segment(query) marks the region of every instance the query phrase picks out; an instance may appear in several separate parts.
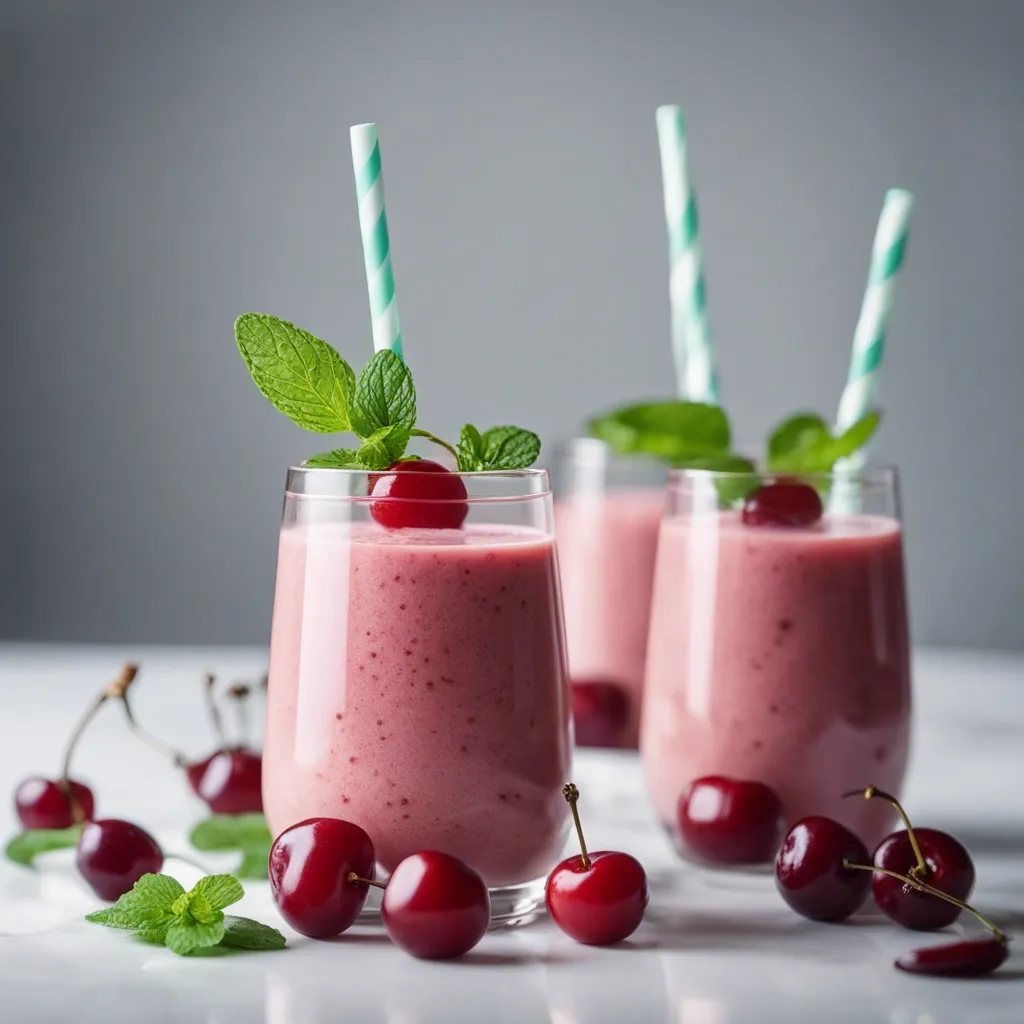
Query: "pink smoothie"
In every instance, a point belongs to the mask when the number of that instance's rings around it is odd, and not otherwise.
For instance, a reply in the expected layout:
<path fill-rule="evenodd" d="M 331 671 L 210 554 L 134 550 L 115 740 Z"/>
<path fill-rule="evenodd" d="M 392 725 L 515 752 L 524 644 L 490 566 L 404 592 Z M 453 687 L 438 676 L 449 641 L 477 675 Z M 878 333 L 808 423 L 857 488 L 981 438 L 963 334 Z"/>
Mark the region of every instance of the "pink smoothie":
<path fill-rule="evenodd" d="M 569 775 L 568 705 L 554 543 L 540 531 L 511 527 L 386 531 L 369 524 L 327 523 L 285 527 L 281 534 L 271 649 L 263 786 L 265 811 L 273 835 L 305 817 L 336 816 L 360 824 L 374 840 L 379 861 L 387 871 L 417 849 L 439 849 L 467 861 L 493 886 L 521 883 L 545 876 L 559 856 L 567 831 L 567 806 L 560 792 Z"/>
<path fill-rule="evenodd" d="M 635 748 L 638 742 L 651 595 L 659 528 L 664 502 L 664 488 L 625 490 L 563 498 L 555 507 L 570 673 L 572 681 L 612 683 L 622 688 L 629 700 L 629 715 L 624 733 L 624 745 Z"/>
<path fill-rule="evenodd" d="M 788 823 L 811 813 L 838 817 L 870 844 L 880 839 L 892 816 L 887 804 L 840 798 L 844 792 L 873 784 L 898 793 L 907 760 L 910 701 L 909 652 L 901 529 L 896 519 L 866 515 L 830 516 L 813 528 L 797 529 L 745 527 L 735 512 L 669 518 L 663 523 L 655 582 L 642 735 L 643 756 L 649 789 L 662 822 L 674 825 L 678 797 L 692 779 L 713 773 L 768 783 L 780 795 Z"/>

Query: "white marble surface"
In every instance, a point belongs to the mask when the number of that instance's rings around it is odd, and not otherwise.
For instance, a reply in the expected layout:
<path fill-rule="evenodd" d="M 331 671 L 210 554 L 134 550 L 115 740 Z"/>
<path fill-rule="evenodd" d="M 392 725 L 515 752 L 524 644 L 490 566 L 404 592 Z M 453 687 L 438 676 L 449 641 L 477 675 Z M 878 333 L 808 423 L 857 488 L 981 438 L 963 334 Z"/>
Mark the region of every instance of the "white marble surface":
<path fill-rule="evenodd" d="M 463 962 L 441 964 L 413 961 L 372 929 L 317 943 L 288 932 L 273 909 L 266 883 L 251 883 L 238 911 L 278 925 L 290 936 L 288 951 L 186 960 L 81 920 L 98 903 L 73 874 L 67 854 L 53 854 L 39 872 L 0 863 L 0 1022 L 173 1022 L 297 1024 L 548 1022 L 555 1024 L 735 1024 L 807 1021 L 859 1024 L 1020 1024 L 1024 1019 L 1024 942 L 996 977 L 976 983 L 917 978 L 895 972 L 891 961 L 900 950 L 937 939 L 904 932 L 875 915 L 845 926 L 818 925 L 796 918 L 776 895 L 770 877 L 722 877 L 682 867 L 651 821 L 635 757 L 583 754 L 576 764 L 590 844 L 629 850 L 643 861 L 653 882 L 649 918 L 626 947 L 606 950 L 579 947 L 545 921 L 513 933 L 490 934 Z M 917 659 L 918 719 L 908 803 L 917 821 L 953 829 L 975 854 L 979 874 L 976 901 L 1010 929 L 1024 933 L 1024 658 L 935 652 Z M 62 739 L 87 699 L 130 656 L 144 665 L 135 699 L 140 717 L 197 755 L 211 746 L 199 702 L 199 673 L 210 667 L 233 679 L 262 672 L 263 655 L 253 651 L 0 646 L 0 787 L 9 792 L 22 774 L 56 772 Z M 151 827 L 168 848 L 183 848 L 185 828 L 204 814 L 175 772 L 125 734 L 116 710 L 103 713 L 83 744 L 75 773 L 94 784 L 100 814 L 134 818 Z M 6 802 L 0 810 L 0 832 L 14 830 L 13 812 Z M 174 872 L 188 885 L 198 873 L 183 866 Z M 207 854 L 211 868 L 226 865 Z"/>

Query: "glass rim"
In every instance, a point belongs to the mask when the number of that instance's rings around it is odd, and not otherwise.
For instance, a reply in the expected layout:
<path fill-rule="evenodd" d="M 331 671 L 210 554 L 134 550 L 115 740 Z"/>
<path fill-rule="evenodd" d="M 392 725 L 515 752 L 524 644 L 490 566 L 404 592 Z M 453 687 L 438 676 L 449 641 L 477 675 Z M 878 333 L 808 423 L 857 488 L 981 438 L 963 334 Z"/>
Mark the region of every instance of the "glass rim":
<path fill-rule="evenodd" d="M 793 480 L 811 483 L 841 482 L 847 486 L 890 486 L 899 480 L 899 468 L 893 463 L 869 463 L 862 467 L 814 473 L 772 471 L 755 467 L 754 471 L 719 470 L 685 467 L 673 467 L 668 469 L 668 488 L 676 487 L 688 480 L 735 480 L 745 478 L 776 481 Z"/>

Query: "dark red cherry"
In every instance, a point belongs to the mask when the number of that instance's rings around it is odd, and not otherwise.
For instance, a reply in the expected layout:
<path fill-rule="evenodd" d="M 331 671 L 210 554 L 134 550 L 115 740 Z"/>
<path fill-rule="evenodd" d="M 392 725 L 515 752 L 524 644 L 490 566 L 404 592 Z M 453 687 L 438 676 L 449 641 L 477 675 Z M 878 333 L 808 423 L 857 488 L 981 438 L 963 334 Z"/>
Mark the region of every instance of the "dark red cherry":
<path fill-rule="evenodd" d="M 974 885 L 975 871 L 971 857 L 963 845 L 949 834 L 933 829 L 914 827 L 914 833 L 927 867 L 926 874 L 916 870 L 918 862 L 907 831 L 900 830 L 885 838 L 874 852 L 873 865 L 918 879 L 966 903 Z M 886 915 L 906 927 L 915 930 L 937 930 L 952 924 L 960 915 L 962 909 L 935 896 L 918 891 L 898 880 L 882 874 L 874 874 L 872 885 L 875 902 Z"/>
<path fill-rule="evenodd" d="M 984 976 L 996 970 L 1008 957 L 1008 945 L 1004 937 L 991 937 L 982 939 L 965 940 L 937 946 L 912 950 L 899 956 L 894 963 L 898 969 L 911 973 L 963 978 Z"/>
<path fill-rule="evenodd" d="M 217 814 L 237 814 L 262 811 L 262 759 L 260 754 L 244 748 L 232 748 L 218 751 L 201 761 L 189 764 L 184 768 L 192 790 Z"/>
<path fill-rule="evenodd" d="M 845 826 L 827 817 L 811 816 L 796 823 L 786 836 L 776 860 L 775 871 L 777 888 L 788 905 L 798 913 L 811 920 L 835 922 L 846 919 L 864 904 L 871 886 L 871 872 L 846 868 L 844 862 L 868 866 L 868 851 L 863 842 Z"/>
<path fill-rule="evenodd" d="M 364 830 L 351 822 L 330 818 L 310 818 L 287 829 L 278 836 L 271 847 L 268 870 L 273 898 L 283 917 L 296 931 L 313 938 L 326 938 L 340 934 L 353 924 L 364 906 L 369 888 L 367 882 L 374 880 L 375 850 L 372 842 Z M 356 881 L 351 875 L 368 881 Z"/>
<path fill-rule="evenodd" d="M 421 459 L 415 461 L 394 463 L 386 472 L 372 478 L 371 497 L 375 499 L 370 506 L 371 515 L 379 524 L 389 529 L 412 528 L 455 529 L 460 527 L 468 514 L 467 491 L 462 479 L 437 462 Z"/>
<path fill-rule="evenodd" d="M 781 481 L 759 487 L 746 499 L 742 512 L 742 520 L 745 525 L 756 526 L 803 527 L 812 525 L 820 519 L 823 513 L 823 506 L 817 491 L 809 485 L 794 481 Z"/>
<path fill-rule="evenodd" d="M 421 851 L 411 855 L 399 863 L 390 877 L 383 895 L 381 909 L 382 923 L 393 942 L 412 956 L 425 959 L 450 959 L 461 956 L 476 946 L 487 930 L 490 920 L 490 900 L 487 887 L 480 875 L 457 858 L 438 851 Z"/>
<path fill-rule="evenodd" d="M 15 805 L 18 818 L 25 829 L 62 829 L 70 827 L 77 821 L 91 820 L 94 814 L 94 799 L 92 791 L 85 785 L 73 780 L 68 781 L 74 803 L 61 783 L 39 777 L 31 777 L 21 782 L 15 792 Z"/>
<path fill-rule="evenodd" d="M 597 682 L 573 683 L 571 688 L 572 706 L 577 746 L 590 747 L 617 748 L 621 746 L 629 707 L 628 699 L 622 688 L 614 684 Z"/>
<path fill-rule="evenodd" d="M 164 860 L 162 852 L 156 841 L 148 832 L 129 822 L 117 819 L 103 819 L 86 824 L 77 844 L 76 863 L 79 871 L 97 895 L 104 900 L 114 901 L 130 890 L 144 874 L 160 872 Z"/>
<path fill-rule="evenodd" d="M 714 865 L 738 865 L 770 862 L 776 854 L 782 824 L 780 800 L 772 789 L 760 782 L 734 779 L 722 776 L 707 776 L 693 781 L 681 797 L 678 806 L 678 829 L 684 851 L 693 858 Z"/>

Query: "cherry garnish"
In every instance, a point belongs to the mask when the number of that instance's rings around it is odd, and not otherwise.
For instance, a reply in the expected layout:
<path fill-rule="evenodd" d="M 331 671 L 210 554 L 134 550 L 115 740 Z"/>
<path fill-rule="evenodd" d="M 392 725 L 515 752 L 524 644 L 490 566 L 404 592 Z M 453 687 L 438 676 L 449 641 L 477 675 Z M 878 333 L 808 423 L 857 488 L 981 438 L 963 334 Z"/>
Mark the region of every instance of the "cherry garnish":
<path fill-rule="evenodd" d="M 462 479 L 437 462 L 424 459 L 394 463 L 386 472 L 372 478 L 371 497 L 377 499 L 370 504 L 370 512 L 375 521 L 389 529 L 413 528 L 456 529 L 460 527 L 468 514 L 467 491 Z"/>
<path fill-rule="evenodd" d="M 144 874 L 160 872 L 164 858 L 161 849 L 154 838 L 143 829 L 129 822 L 117 819 L 100 819 L 86 824 L 77 844 L 76 863 L 79 871 L 97 895 L 104 900 L 114 901 L 130 890 Z"/>
<path fill-rule="evenodd" d="M 186 765 L 185 770 L 191 789 L 217 814 L 237 814 L 262 811 L 262 759 L 260 754 L 245 748 L 240 747 L 216 751 L 204 760 Z"/>
<path fill-rule="evenodd" d="M 577 809 L 578 787 L 570 783 L 563 788 L 563 795 L 569 803 L 581 847 L 581 854 L 567 858 L 557 865 L 548 878 L 545 891 L 546 904 L 551 917 L 561 930 L 578 942 L 590 945 L 608 945 L 622 941 L 631 935 L 641 923 L 649 900 L 649 888 L 644 868 L 635 858 L 622 852 L 604 851 L 588 853 Z"/>
<path fill-rule="evenodd" d="M 779 481 L 760 487 L 746 499 L 742 512 L 742 523 L 751 526 L 805 527 L 816 523 L 823 515 L 823 506 L 817 491 L 809 485 L 795 481 Z"/>
<path fill-rule="evenodd" d="M 573 683 L 571 688 L 572 706 L 575 729 L 575 738 L 578 746 L 589 747 L 616 748 L 622 746 L 623 735 L 629 708 L 628 698 L 622 688 L 611 683 L 593 682 Z"/>
<path fill-rule="evenodd" d="M 98 710 L 110 699 L 123 699 L 138 673 L 137 665 L 125 664 L 117 677 L 94 698 L 76 724 L 66 745 L 61 775 L 56 781 L 34 776 L 24 780 L 17 787 L 14 798 L 17 815 L 25 829 L 64 829 L 93 818 L 95 807 L 94 795 L 87 785 L 70 778 L 70 766 L 73 753 L 81 737 Z"/>
<path fill-rule="evenodd" d="M 963 978 L 984 976 L 996 970 L 1008 957 L 1008 946 L 1005 937 L 997 936 L 982 939 L 964 940 L 933 947 L 915 949 L 900 955 L 894 963 L 898 969 L 911 973 Z"/>
<path fill-rule="evenodd" d="M 787 834 L 776 860 L 775 871 L 777 888 L 787 904 L 799 914 L 812 920 L 834 922 L 846 919 L 864 904 L 871 886 L 871 879 L 867 874 L 848 868 L 847 863 L 865 863 L 869 856 L 865 844 L 845 826 L 827 817 L 811 816 L 798 821 Z"/>
<path fill-rule="evenodd" d="M 420 851 L 401 861 L 392 872 L 384 892 L 381 908 L 382 923 L 393 942 L 412 956 L 425 959 L 450 959 L 461 956 L 477 945 L 489 927 L 491 909 L 488 889 L 480 875 L 457 858 L 439 851 Z"/>
<path fill-rule="evenodd" d="M 375 853 L 373 843 L 363 829 L 348 821 L 324 817 L 308 819 L 288 828 L 277 837 L 270 850 L 268 869 L 273 898 L 283 917 L 296 931 L 313 938 L 326 938 L 340 934 L 352 925 L 363 908 L 375 869 Z"/>
<path fill-rule="evenodd" d="M 938 830 L 913 827 L 897 798 L 870 785 L 865 791 L 846 795 L 862 795 L 868 799 L 879 798 L 891 803 L 905 824 L 905 828 L 884 838 L 875 851 L 873 861 L 876 867 L 901 875 L 908 875 L 950 895 L 960 902 L 966 902 L 973 888 L 975 876 L 974 864 L 966 848 L 949 834 Z M 886 915 L 905 927 L 915 930 L 938 930 L 951 924 L 960 916 L 961 907 L 909 887 L 890 875 L 879 873 L 874 876 L 872 886 L 875 902 Z"/>
<path fill-rule="evenodd" d="M 714 865 L 738 865 L 770 862 L 776 854 L 781 827 L 781 802 L 772 789 L 763 783 L 749 780 L 738 780 L 722 776 L 706 776 L 693 781 L 680 798 L 678 805 L 678 826 L 680 838 L 685 851 L 696 859 Z"/>

